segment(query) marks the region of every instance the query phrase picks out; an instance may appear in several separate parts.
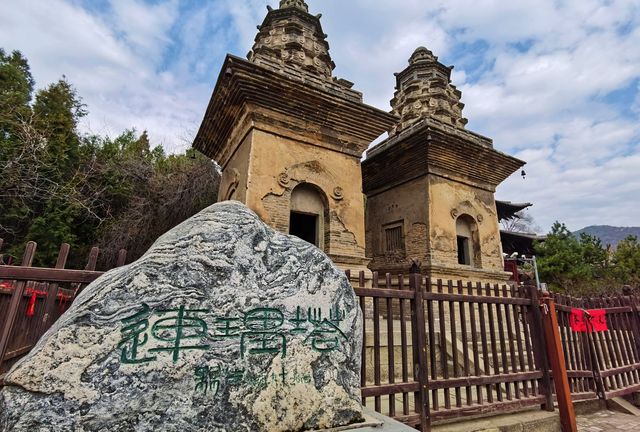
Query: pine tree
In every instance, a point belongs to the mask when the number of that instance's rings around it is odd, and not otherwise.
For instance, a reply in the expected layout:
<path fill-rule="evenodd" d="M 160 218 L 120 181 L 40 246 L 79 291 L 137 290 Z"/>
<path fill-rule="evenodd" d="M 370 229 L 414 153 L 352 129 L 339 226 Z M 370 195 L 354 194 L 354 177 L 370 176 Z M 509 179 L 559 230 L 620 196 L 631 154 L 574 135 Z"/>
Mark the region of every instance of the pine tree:
<path fill-rule="evenodd" d="M 640 288 L 640 243 L 637 237 L 633 236 L 629 236 L 618 244 L 613 255 L 614 270 L 619 280 L 626 284 L 634 286 L 636 288 Z"/>

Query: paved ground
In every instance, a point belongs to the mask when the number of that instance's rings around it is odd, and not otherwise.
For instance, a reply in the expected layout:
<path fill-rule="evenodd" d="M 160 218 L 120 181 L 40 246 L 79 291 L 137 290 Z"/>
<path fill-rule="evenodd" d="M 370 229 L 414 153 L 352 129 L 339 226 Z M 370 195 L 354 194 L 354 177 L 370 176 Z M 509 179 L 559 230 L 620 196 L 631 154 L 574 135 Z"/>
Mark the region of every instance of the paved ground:
<path fill-rule="evenodd" d="M 599 411 L 591 414 L 579 415 L 577 419 L 578 432 L 594 432 L 617 431 L 640 431 L 640 417 L 638 417 L 611 411 Z"/>

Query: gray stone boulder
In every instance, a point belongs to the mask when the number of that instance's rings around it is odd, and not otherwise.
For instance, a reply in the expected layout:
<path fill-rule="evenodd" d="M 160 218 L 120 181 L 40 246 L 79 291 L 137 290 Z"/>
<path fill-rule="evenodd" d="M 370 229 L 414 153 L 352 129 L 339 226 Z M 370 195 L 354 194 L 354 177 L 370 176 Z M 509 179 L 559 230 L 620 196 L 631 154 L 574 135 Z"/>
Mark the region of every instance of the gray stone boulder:
<path fill-rule="evenodd" d="M 241 203 L 227 202 L 213 205 L 159 238 L 144 256 L 133 264 L 110 271 L 83 290 L 72 306 L 43 337 L 34 349 L 8 373 L 0 398 L 0 431 L 297 431 L 335 427 L 360 421 L 362 417 L 360 398 L 361 313 L 353 290 L 344 274 L 320 250 L 298 238 L 274 232 Z"/>

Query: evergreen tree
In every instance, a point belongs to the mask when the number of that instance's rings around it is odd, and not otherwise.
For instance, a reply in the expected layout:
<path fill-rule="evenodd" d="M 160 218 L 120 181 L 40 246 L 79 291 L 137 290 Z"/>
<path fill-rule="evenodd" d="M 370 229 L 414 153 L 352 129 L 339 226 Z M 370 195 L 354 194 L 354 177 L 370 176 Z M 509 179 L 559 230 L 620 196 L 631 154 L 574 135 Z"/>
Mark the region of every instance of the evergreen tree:
<path fill-rule="evenodd" d="M 578 283 L 585 278 L 589 271 L 588 267 L 583 261 L 582 251 L 580 243 L 564 224 L 556 222 L 553 226 L 545 241 L 537 243 L 535 247 L 538 258 L 539 271 L 541 280 L 547 282 L 554 288 L 558 288 L 570 290 L 576 288 Z"/>
<path fill-rule="evenodd" d="M 22 143 L 31 138 L 27 125 L 31 121 L 32 113 L 30 103 L 33 94 L 34 82 L 26 59 L 17 51 L 8 56 L 4 50 L 0 49 L 0 173 L 0 234 L 10 243 L 14 243 L 25 235 L 26 221 L 29 217 L 30 213 L 28 205 L 16 191 L 20 188 L 22 179 L 21 170 L 33 161 L 36 147 L 28 148 Z"/>
<path fill-rule="evenodd" d="M 78 122 L 86 115 L 86 111 L 74 88 L 64 79 L 37 93 L 33 108 L 35 129 L 45 138 L 45 162 L 49 167 L 50 180 L 61 182 L 73 175 L 80 162 L 80 137 L 77 130 Z"/>
<path fill-rule="evenodd" d="M 609 292 L 619 292 L 623 285 L 631 284 L 637 286 L 640 282 L 640 245 L 635 237 L 630 237 L 619 244 L 615 252 L 611 253 L 610 246 L 604 247 L 599 238 L 583 233 L 577 239 L 563 224 L 556 222 L 544 242 L 538 242 L 535 246 L 541 280 L 548 283 L 554 291 L 565 291 L 574 295 L 588 295 L 601 294 Z"/>
<path fill-rule="evenodd" d="M 129 260 L 137 259 L 159 235 L 215 201 L 218 178 L 213 162 L 203 157 L 190 157 L 185 154 L 166 156 L 161 146 L 152 147 L 150 137 L 146 131 L 139 135 L 133 130 L 127 130 L 115 138 L 83 135 L 78 130 L 78 123 L 87 113 L 79 95 L 70 83 L 63 79 L 34 94 L 34 82 L 26 60 L 18 51 L 8 55 L 0 49 L 0 189 L 0 235 L 9 246 L 9 254 L 20 257 L 25 242 L 31 240 L 38 242 L 35 264 L 45 266 L 53 265 L 61 243 L 66 242 L 72 246 L 70 266 L 81 267 L 89 249 L 96 245 L 104 250 L 100 263 L 103 268 L 114 264 L 119 248 L 129 249 Z"/>
<path fill-rule="evenodd" d="M 34 80 L 31 74 L 27 60 L 18 51 L 14 51 L 11 55 L 7 55 L 4 50 L 0 48 L 0 113 L 3 115 L 0 118 L 0 127 L 6 126 L 6 122 L 28 113 L 34 87 Z"/>
<path fill-rule="evenodd" d="M 636 288 L 640 288 L 640 244 L 637 237 L 633 236 L 629 236 L 618 244 L 613 255 L 614 270 L 616 275 L 619 280 L 626 284 L 632 285 Z"/>

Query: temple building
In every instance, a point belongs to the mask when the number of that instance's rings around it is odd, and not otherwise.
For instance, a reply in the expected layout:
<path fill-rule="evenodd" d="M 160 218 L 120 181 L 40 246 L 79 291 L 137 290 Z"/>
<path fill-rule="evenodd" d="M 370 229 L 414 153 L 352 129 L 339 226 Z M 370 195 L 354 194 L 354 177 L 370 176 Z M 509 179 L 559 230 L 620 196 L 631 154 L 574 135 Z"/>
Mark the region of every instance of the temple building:
<path fill-rule="evenodd" d="M 546 236 L 537 234 L 534 232 L 527 232 L 515 231 L 503 228 L 500 231 L 501 242 L 503 254 L 510 256 L 514 254 L 518 256 L 524 255 L 530 257 L 535 255 L 534 243 L 546 241 Z M 498 216 L 499 221 L 507 221 L 519 218 L 518 213 L 532 206 L 532 203 L 515 203 L 508 201 L 496 201 Z"/>
<path fill-rule="evenodd" d="M 229 55 L 226 59 L 205 116 L 193 146 L 219 163 L 223 171 L 218 200 L 236 200 L 244 203 L 275 229 L 297 235 L 321 248 L 342 268 L 356 271 L 366 269 L 364 221 L 364 198 L 362 194 L 361 157 L 371 142 L 393 126 L 396 119 L 393 115 L 362 103 L 362 94 L 352 89 L 353 84 L 331 75 L 335 66 L 329 54 L 329 45 L 320 23 L 320 16 L 309 15 L 307 4 L 301 0 L 282 0 L 279 9 L 269 9 L 247 60 Z"/>
<path fill-rule="evenodd" d="M 467 121 L 462 115 L 461 92 L 451 84 L 451 67 L 444 66 L 427 48 L 419 47 L 410 58 L 408 67 L 396 75 L 396 92 L 391 102 L 392 112 L 400 118 L 391 130 L 389 138 L 370 150 L 363 164 L 363 190 L 367 197 L 366 229 L 367 235 L 367 255 L 372 258 L 370 268 L 383 272 L 406 273 L 413 262 L 419 262 L 424 273 L 433 278 L 476 280 L 505 280 L 497 209 L 494 194 L 497 186 L 522 166 L 524 162 L 495 150 L 491 139 L 466 130 Z"/>
<path fill-rule="evenodd" d="M 334 65 L 319 16 L 311 15 L 304 0 L 282 0 L 278 9 L 269 8 L 246 60 L 228 54 L 193 146 L 219 163 L 223 172 L 217 199 L 242 201 L 276 230 L 296 235 L 324 250 L 342 269 L 406 273 L 414 263 L 419 263 L 423 273 L 436 278 L 478 280 L 506 280 L 509 276 L 503 270 L 498 213 L 494 196 L 495 188 L 525 163 L 494 149 L 490 139 L 466 130 L 461 93 L 450 83 L 451 67 L 444 66 L 427 48 L 417 48 L 406 69 L 396 75 L 396 90 L 390 113 L 364 104 L 362 94 L 354 90 L 351 82 L 333 76 Z M 387 131 L 389 138 L 368 151 L 366 160 L 360 161 L 372 142 Z"/>

